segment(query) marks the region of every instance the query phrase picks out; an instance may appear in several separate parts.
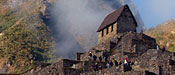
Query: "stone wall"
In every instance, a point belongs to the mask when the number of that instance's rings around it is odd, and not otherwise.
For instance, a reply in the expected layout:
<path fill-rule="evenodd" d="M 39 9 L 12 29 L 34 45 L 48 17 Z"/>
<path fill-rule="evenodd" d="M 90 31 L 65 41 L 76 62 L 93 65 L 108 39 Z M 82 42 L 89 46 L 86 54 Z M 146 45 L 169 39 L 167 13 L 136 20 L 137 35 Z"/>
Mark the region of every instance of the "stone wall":
<path fill-rule="evenodd" d="M 115 34 L 116 36 L 117 30 L 117 22 L 104 29 L 101 31 L 99 32 L 98 37 L 98 44 L 103 43 L 101 42 L 105 42 L 105 40 L 107 40 L 114 36 Z M 112 27 L 112 25 L 113 25 L 113 31 L 111 31 Z M 107 29 L 108 28 L 108 35 L 107 33 Z M 103 31 L 103 35 L 102 37 L 102 32 Z"/>
<path fill-rule="evenodd" d="M 125 8 L 116 22 L 113 24 L 108 27 L 106 27 L 106 28 L 99 32 L 98 39 L 98 44 L 102 44 L 101 43 L 106 41 L 107 40 L 108 40 L 112 37 L 118 34 L 119 33 L 123 33 L 133 31 L 131 32 L 136 32 L 136 28 L 137 24 L 135 20 L 133 14 L 132 16 L 132 12 L 128 9 Z M 112 25 L 113 25 L 113 31 L 111 32 Z M 108 30 L 108 35 L 107 32 L 107 28 Z M 103 32 L 103 37 L 102 35 Z"/>
<path fill-rule="evenodd" d="M 80 61 L 82 56 L 84 53 L 77 53 L 76 56 L 76 60 L 79 61 Z"/>
<path fill-rule="evenodd" d="M 80 60 L 76 61 L 77 60 L 73 60 L 63 59 L 56 63 L 50 65 L 44 66 L 46 67 L 39 66 L 36 68 L 24 74 L 25 75 L 131 75 L 129 74 L 138 75 L 154 74 L 165 75 L 175 75 L 175 53 L 173 53 L 166 51 L 159 50 L 155 49 L 156 45 L 157 45 L 155 39 L 141 33 L 140 34 L 135 32 L 125 32 L 127 33 L 123 33 L 119 36 L 113 37 L 112 40 L 108 40 L 107 39 L 108 43 L 102 45 L 110 45 L 108 46 L 105 47 L 110 47 L 103 50 L 98 50 L 101 46 L 98 45 L 89 50 L 90 51 L 86 53 L 78 53 Z M 122 68 L 123 65 L 121 64 L 118 66 L 114 66 L 111 68 L 106 68 L 106 64 L 103 59 L 102 63 L 101 61 L 100 63 L 97 57 L 97 61 L 90 60 L 89 62 L 88 57 L 89 52 L 93 52 L 92 53 L 93 55 L 96 54 L 98 58 L 100 56 L 105 52 L 108 52 L 108 56 L 115 59 L 119 62 L 123 63 L 124 58 L 128 58 L 129 61 L 133 62 L 133 65 L 131 65 L 132 69 L 132 70 L 125 72 L 122 73 L 123 69 Z M 104 67 L 100 70 L 94 71 L 95 62 L 96 63 L 98 63 L 98 65 Z M 170 61 L 171 59 L 174 64 L 170 64 Z M 114 46 L 111 48 L 110 44 L 111 45 Z M 111 50 L 115 50 L 111 52 L 110 53 Z M 106 49 L 110 49 L 109 51 Z"/>
<path fill-rule="evenodd" d="M 97 60 L 98 62 L 98 57 L 102 55 L 104 53 L 102 52 L 106 52 L 104 50 L 100 50 L 92 49 L 93 50 L 88 50 L 90 51 L 86 53 L 83 54 L 80 58 L 81 58 L 80 61 L 89 61 L 88 55 L 89 57 L 89 52 L 90 52 L 92 53 L 92 55 L 96 54 L 97 56 Z"/>
<path fill-rule="evenodd" d="M 129 33 L 125 33 L 121 38 L 115 38 L 118 39 L 118 42 L 116 42 L 116 45 L 114 49 L 116 49 L 113 51 L 123 50 L 124 52 L 135 53 L 140 54 L 146 52 L 146 50 L 151 49 L 155 49 L 157 44 L 156 43 L 155 39 L 152 38 L 146 35 L 139 33 L 131 32 L 127 32 Z"/>
<path fill-rule="evenodd" d="M 94 48 L 97 50 L 110 50 L 110 41 L 106 40 L 105 40 L 107 42 L 103 43 L 103 42 L 99 44 Z"/>
<path fill-rule="evenodd" d="M 82 73 L 79 75 L 145 75 L 144 71 L 134 71 L 134 70 L 126 72 L 123 72 L 118 69 L 118 67 L 111 67 L 113 68 L 109 68 L 102 70 L 90 72 Z"/>
<path fill-rule="evenodd" d="M 163 52 L 163 51 L 155 49 L 150 49 L 148 50 L 144 53 L 142 55 L 131 57 L 130 55 L 124 56 L 125 59 L 125 56 L 129 60 L 135 64 L 131 65 L 132 69 L 131 71 L 127 71 L 122 73 L 121 66 L 121 65 L 114 67 L 101 70 L 97 71 L 85 72 L 81 73 L 81 75 L 132 75 L 130 74 L 137 75 L 174 75 L 175 73 L 175 64 L 174 65 L 170 65 L 170 59 L 174 61 L 174 64 L 175 62 L 175 55 L 173 55 L 173 53 L 166 51 Z M 121 60 L 121 53 L 116 53 L 115 56 L 120 58 L 117 60 Z M 111 57 L 113 57 L 112 55 Z"/>
<path fill-rule="evenodd" d="M 111 50 L 114 46 L 115 44 L 116 46 L 116 42 L 120 41 L 120 38 L 126 33 L 118 33 L 120 34 L 110 35 L 112 36 L 107 39 L 107 37 L 105 41 L 104 39 L 103 42 L 99 43 L 94 47 L 93 48 L 97 50 L 107 50 L 107 51 Z M 105 37 L 104 36 L 104 38 L 105 38 Z M 118 38 L 119 38 L 119 39 L 118 40 Z"/>
<path fill-rule="evenodd" d="M 139 71 L 137 70 L 141 71 L 140 70 L 152 72 L 156 74 L 163 75 L 174 75 L 175 73 L 175 65 L 170 65 L 169 60 L 171 56 L 173 57 L 171 52 L 166 51 L 164 52 L 160 50 L 155 49 L 151 49 L 149 50 L 140 56 L 138 57 L 133 58 L 130 60 L 134 62 L 134 65 L 132 67 L 133 69 Z M 174 60 L 173 58 L 172 60 Z"/>
<path fill-rule="evenodd" d="M 61 75 L 80 75 L 81 71 L 76 69 L 70 68 L 64 68 L 64 74 Z"/>
<path fill-rule="evenodd" d="M 71 68 L 73 65 L 78 63 L 80 62 L 73 60 L 63 59 L 61 60 L 56 63 L 49 65 L 45 67 L 44 68 L 39 66 L 34 69 L 31 70 L 26 73 L 22 74 L 25 75 L 68 75 L 65 73 L 72 73 L 73 71 L 73 74 L 75 70 L 76 71 L 75 69 Z"/>
<path fill-rule="evenodd" d="M 131 32 L 136 32 L 136 28 L 137 24 L 134 18 L 134 17 L 129 9 L 124 9 L 119 18 L 117 21 L 118 25 L 117 23 L 117 33 L 121 33 L 128 32 L 133 31 Z"/>
<path fill-rule="evenodd" d="M 141 54 L 145 52 L 147 51 L 145 50 L 152 49 L 156 49 L 157 44 L 156 43 L 155 39 L 152 38 L 143 34 L 140 34 L 140 37 L 137 37 L 141 39 L 133 39 L 132 41 L 132 45 L 136 45 L 135 49 L 136 47 L 136 52 L 139 54 Z"/>
<path fill-rule="evenodd" d="M 88 53 L 86 53 L 82 55 L 81 55 L 80 59 L 82 60 L 80 61 L 88 60 L 88 56 L 89 52 L 91 52 L 93 53 L 91 54 L 96 54 L 98 57 L 104 53 L 102 52 L 112 52 L 112 54 L 119 53 L 121 53 L 122 49 L 123 51 L 127 56 L 127 54 L 131 56 L 136 56 L 140 55 L 145 52 L 149 49 L 155 49 L 157 44 L 156 43 L 155 39 L 152 38 L 148 36 L 141 33 L 131 32 L 127 32 L 125 33 L 121 33 L 112 37 L 110 37 L 112 38 L 107 40 L 103 43 L 99 44 L 91 49 L 90 49 Z M 96 52 L 97 51 L 99 52 Z"/>

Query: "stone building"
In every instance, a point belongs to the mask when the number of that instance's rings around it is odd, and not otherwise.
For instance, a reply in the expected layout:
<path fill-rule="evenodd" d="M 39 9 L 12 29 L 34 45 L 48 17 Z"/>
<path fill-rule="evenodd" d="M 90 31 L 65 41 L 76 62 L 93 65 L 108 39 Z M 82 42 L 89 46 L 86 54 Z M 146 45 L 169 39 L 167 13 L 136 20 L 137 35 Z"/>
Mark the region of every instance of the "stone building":
<path fill-rule="evenodd" d="M 97 32 L 99 33 L 98 38 L 98 45 L 94 47 L 95 50 L 112 51 L 116 51 L 114 52 L 124 50 L 124 52 L 129 53 L 135 53 L 140 55 L 141 54 L 145 52 L 146 50 L 151 49 L 155 49 L 157 44 L 156 43 L 155 39 L 148 36 L 142 33 L 137 33 L 136 31 L 137 23 L 128 5 L 124 5 L 117 10 L 109 14 L 104 20 L 101 25 L 98 29 Z"/>
<path fill-rule="evenodd" d="M 77 60 L 73 60 L 63 59 L 53 64 L 39 65 L 41 66 L 36 67 L 25 73 L 22 75 L 132 75 L 130 74 L 137 75 L 175 75 L 175 53 L 172 53 L 167 51 L 157 50 L 156 48 L 157 44 L 155 39 L 148 36 L 142 33 L 137 33 L 136 30 L 137 24 L 128 6 L 129 5 L 125 5 L 120 8 L 107 16 L 104 20 L 102 24 L 97 31 L 98 33 L 99 31 L 99 36 L 98 45 L 95 46 L 85 53 L 77 53 Z M 97 61 L 89 60 L 89 52 L 90 52 L 94 55 L 96 54 L 97 57 L 101 56 L 105 56 L 111 58 L 113 58 L 119 62 L 121 62 L 122 63 L 117 66 L 113 66 L 112 68 L 107 68 L 104 58 L 101 62 L 98 58 Z M 133 64 L 131 66 L 132 69 L 125 72 L 123 72 L 124 68 L 122 68 L 123 66 L 123 62 L 124 58 L 128 58 Z M 98 70 L 96 70 L 96 69 L 96 64 L 102 68 Z M 110 58 L 109 61 L 111 60 Z"/>
<path fill-rule="evenodd" d="M 137 23 L 128 5 L 125 5 L 121 7 L 117 10 L 111 13 L 107 16 L 106 17 L 99 28 L 98 28 L 97 32 L 99 32 L 98 39 L 99 37 L 98 41 L 98 45 L 99 44 L 104 41 L 108 39 L 109 39 L 117 34 L 131 31 L 134 32 L 136 32 Z"/>
<path fill-rule="evenodd" d="M 91 54 L 95 54 L 98 56 L 102 55 L 105 52 L 109 52 L 112 54 L 119 53 L 118 55 L 121 56 L 120 54 L 122 52 L 127 56 L 139 56 L 145 52 L 149 49 L 155 49 L 157 44 L 155 39 L 148 36 L 142 33 L 137 33 L 136 31 L 137 23 L 131 11 L 130 10 L 128 5 L 124 5 L 117 10 L 108 15 L 104 20 L 101 25 L 98 29 L 97 32 L 99 33 L 98 37 L 98 44 L 88 51 L 91 52 L 93 53 Z M 77 60 L 83 61 L 88 60 L 88 53 L 78 53 L 77 56 Z"/>

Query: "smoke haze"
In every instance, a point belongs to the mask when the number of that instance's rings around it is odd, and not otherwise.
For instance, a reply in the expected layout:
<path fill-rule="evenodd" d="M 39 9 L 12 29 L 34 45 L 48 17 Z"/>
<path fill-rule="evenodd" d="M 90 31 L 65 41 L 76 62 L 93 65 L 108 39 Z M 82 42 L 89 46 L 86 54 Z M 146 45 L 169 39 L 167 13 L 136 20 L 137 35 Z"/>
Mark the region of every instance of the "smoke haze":
<path fill-rule="evenodd" d="M 97 29 L 100 25 L 105 17 L 106 16 L 110 13 L 114 11 L 121 6 L 125 4 L 128 4 L 137 20 L 139 27 L 138 26 L 138 31 L 143 28 L 144 25 L 137 10 L 136 10 L 135 6 L 131 0 L 68 0 L 70 1 L 64 0 L 57 0 L 56 4 L 52 12 L 52 17 L 53 15 L 56 22 L 57 35 L 56 33 L 57 39 L 56 49 L 57 49 L 56 53 L 58 56 L 62 56 L 64 58 L 73 58 L 72 55 L 75 56 L 74 54 L 77 52 L 83 52 L 96 45 L 97 41 L 97 33 L 96 31 Z"/>

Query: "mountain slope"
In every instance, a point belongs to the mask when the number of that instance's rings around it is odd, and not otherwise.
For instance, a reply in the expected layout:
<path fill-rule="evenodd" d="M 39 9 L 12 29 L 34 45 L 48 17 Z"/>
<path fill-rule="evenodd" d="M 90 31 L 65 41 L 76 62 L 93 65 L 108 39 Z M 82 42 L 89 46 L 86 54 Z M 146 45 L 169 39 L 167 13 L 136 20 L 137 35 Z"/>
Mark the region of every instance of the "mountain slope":
<path fill-rule="evenodd" d="M 0 65 L 0 71 L 1 69 L 4 73 L 8 72 L 9 73 L 22 73 L 34 67 L 39 63 L 44 62 L 51 62 L 52 57 L 53 57 L 52 53 L 54 50 L 54 39 L 52 38 L 51 33 L 49 29 L 41 17 L 47 17 L 44 15 L 45 13 L 47 5 L 46 7 L 44 0 L 7 0 L 7 2 L 2 2 L 5 4 L 2 6 L 6 6 L 9 8 L 7 12 L 3 12 L 5 13 L 2 15 L 0 15 L 0 30 L 1 34 L 0 35 L 0 53 L 1 51 L 0 58 L 1 62 Z M 8 4 L 14 1 L 21 1 L 20 5 L 15 5 L 15 8 L 10 7 Z M 31 5 L 32 3 L 32 7 Z"/>
<path fill-rule="evenodd" d="M 151 36 L 156 39 L 157 43 L 162 47 L 163 46 L 165 46 L 167 50 L 172 51 L 174 52 L 175 50 L 175 28 L 174 30 L 175 26 L 175 19 L 171 19 L 173 20 L 169 20 L 163 23 L 164 24 L 159 24 L 159 25 L 153 28 L 149 29 L 146 31 L 144 32 L 148 35 Z"/>

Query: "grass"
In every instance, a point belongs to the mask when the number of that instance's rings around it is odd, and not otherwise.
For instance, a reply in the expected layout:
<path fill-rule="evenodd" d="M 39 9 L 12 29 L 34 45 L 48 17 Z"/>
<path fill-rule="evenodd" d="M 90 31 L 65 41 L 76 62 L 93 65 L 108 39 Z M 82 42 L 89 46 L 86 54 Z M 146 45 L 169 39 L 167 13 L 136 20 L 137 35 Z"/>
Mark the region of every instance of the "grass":
<path fill-rule="evenodd" d="M 8 67 L 9 73 L 19 74 L 27 71 L 38 65 L 38 63 L 47 63 L 52 61 L 53 56 L 52 51 L 54 51 L 54 40 L 50 34 L 50 32 L 48 28 L 40 17 L 40 9 L 39 9 L 42 5 L 43 4 L 40 5 L 36 4 L 38 0 L 31 0 L 21 9 L 20 9 L 17 11 L 15 11 L 8 9 L 6 13 L 0 15 L 0 33 L 2 33 L 4 34 L 0 36 L 0 60 L 4 60 L 4 61 L 0 63 L 0 66 L 4 64 L 5 63 L 10 64 L 10 67 Z M 6 4 L 7 0 L 0 0 L 0 4 Z M 34 4 L 34 7 L 30 8 L 31 4 L 30 3 Z"/>
<path fill-rule="evenodd" d="M 156 42 L 160 45 L 161 49 L 164 45 L 166 48 L 166 49 L 172 52 L 175 52 L 175 44 L 174 46 L 175 42 L 175 34 L 172 34 L 171 31 L 174 31 L 175 25 L 175 20 L 173 20 L 169 22 L 168 20 L 169 23 L 167 23 L 156 25 L 158 26 L 147 30 L 146 32 L 145 30 L 145 34 L 146 34 L 156 39 Z"/>
<path fill-rule="evenodd" d="M 0 32 L 1 32 L 9 28 L 17 22 L 15 21 L 18 21 L 20 17 L 16 16 L 13 11 L 10 11 L 10 10 L 5 14 L 0 16 Z"/>
<path fill-rule="evenodd" d="M 53 39 L 50 34 L 49 32 L 50 32 L 46 25 L 41 21 L 43 20 L 39 18 L 39 14 L 35 14 L 33 15 L 27 16 L 18 24 L 12 26 L 4 31 L 3 30 L 4 36 L 0 38 L 1 42 L 4 42 L 4 44 L 1 44 L 1 55 L 2 57 L 6 57 L 11 64 L 12 65 L 10 69 L 11 71 L 11 73 L 20 73 L 28 70 L 35 66 L 37 62 L 38 63 L 43 62 L 43 63 L 50 62 L 50 61 L 52 58 L 53 43 Z"/>

